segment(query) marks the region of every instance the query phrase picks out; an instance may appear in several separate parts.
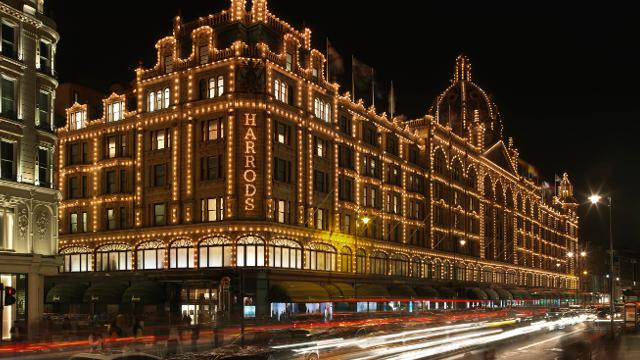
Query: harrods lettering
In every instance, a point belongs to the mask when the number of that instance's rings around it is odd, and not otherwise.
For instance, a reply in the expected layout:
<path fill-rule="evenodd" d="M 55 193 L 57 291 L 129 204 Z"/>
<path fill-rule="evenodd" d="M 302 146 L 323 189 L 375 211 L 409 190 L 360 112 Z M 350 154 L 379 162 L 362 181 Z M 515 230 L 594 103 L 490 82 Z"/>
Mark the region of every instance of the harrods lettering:
<path fill-rule="evenodd" d="M 255 134 L 256 120 L 256 113 L 251 114 L 247 113 L 244 118 L 244 122 L 245 132 L 243 137 L 244 145 L 243 155 L 245 160 L 244 163 L 244 169 L 242 174 L 242 178 L 244 182 L 244 189 L 243 193 L 244 199 L 244 211 L 251 211 L 255 210 L 255 201 L 256 189 L 255 182 L 257 178 L 255 159 L 256 150 L 255 149 L 255 145 L 257 138 Z"/>

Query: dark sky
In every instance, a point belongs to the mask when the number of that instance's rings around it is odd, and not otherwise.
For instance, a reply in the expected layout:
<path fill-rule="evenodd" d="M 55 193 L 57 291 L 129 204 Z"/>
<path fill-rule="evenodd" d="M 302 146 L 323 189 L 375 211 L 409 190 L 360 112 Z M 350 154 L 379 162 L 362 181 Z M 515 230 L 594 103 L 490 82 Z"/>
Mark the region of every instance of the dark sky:
<path fill-rule="evenodd" d="M 640 27 L 636 10 L 619 8 L 610 15 L 600 8 L 574 7 L 565 9 L 536 3 L 524 3 L 512 8 L 463 5 L 459 2 L 422 2 L 399 0 L 391 2 L 317 0 L 271 0 L 269 4 L 272 13 L 298 27 L 304 24 L 312 29 L 315 46 L 324 51 L 326 36 L 347 61 L 352 54 L 374 67 L 382 85 L 393 79 L 398 100 L 398 111 L 412 118 L 425 114 L 434 99 L 447 85 L 452 76 L 455 57 L 460 53 L 466 54 L 473 64 L 473 80 L 494 96 L 502 115 L 506 134 L 513 137 L 522 157 L 538 166 L 552 183 L 554 173 L 568 172 L 576 188 L 576 198 L 583 203 L 591 192 L 599 190 L 612 195 L 614 203 L 614 236 L 617 247 L 640 250 L 640 219 L 633 210 L 640 201 L 637 190 L 639 143 L 635 132 L 640 113 L 636 46 Z M 134 76 L 133 70 L 141 59 L 147 67 L 155 62 L 155 42 L 171 33 L 173 17 L 180 12 L 186 21 L 228 8 L 228 0 L 188 1 L 85 1 L 49 0 L 47 5 L 58 24 L 61 39 L 57 55 L 57 68 L 62 82 L 77 82 L 106 90 L 113 82 L 128 83 Z M 581 204 L 581 239 L 595 242 L 606 241 L 608 219 L 604 206 L 598 211 Z"/>

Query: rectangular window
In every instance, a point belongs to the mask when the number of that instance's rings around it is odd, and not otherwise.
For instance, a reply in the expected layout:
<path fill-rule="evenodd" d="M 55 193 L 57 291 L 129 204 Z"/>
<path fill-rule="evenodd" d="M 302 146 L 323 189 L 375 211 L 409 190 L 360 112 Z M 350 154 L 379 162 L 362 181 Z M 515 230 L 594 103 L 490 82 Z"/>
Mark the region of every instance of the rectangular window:
<path fill-rule="evenodd" d="M 50 119 L 51 117 L 51 113 L 50 109 L 51 105 L 50 95 L 49 92 L 39 91 L 37 101 L 37 118 L 38 124 L 41 128 L 50 129 L 51 127 L 51 123 Z"/>
<path fill-rule="evenodd" d="M 153 186 L 165 186 L 166 184 L 166 172 L 167 174 L 166 164 L 156 164 L 153 168 Z"/>
<path fill-rule="evenodd" d="M 201 45 L 203 46 L 199 46 L 199 63 L 202 64 L 206 64 L 209 60 L 209 46 L 207 45 Z"/>
<path fill-rule="evenodd" d="M 117 145 L 116 138 L 115 136 L 112 136 L 108 137 L 106 142 L 107 144 L 106 154 L 106 158 L 114 158 L 116 157 L 116 153 Z"/>
<path fill-rule="evenodd" d="M 351 136 L 352 134 L 352 119 L 347 116 L 340 116 L 339 123 L 340 131 L 346 134 Z"/>
<path fill-rule="evenodd" d="M 174 64 L 172 55 L 170 55 L 164 57 L 165 72 L 168 73 L 174 72 L 173 71 L 173 66 Z"/>
<path fill-rule="evenodd" d="M 201 206 L 202 214 L 201 218 L 202 222 L 220 221 L 224 219 L 224 201 L 223 197 L 219 197 L 215 198 L 201 199 Z"/>
<path fill-rule="evenodd" d="M 88 164 L 89 162 L 89 156 L 88 147 L 88 143 L 82 143 L 82 147 L 81 162 L 83 164 Z"/>
<path fill-rule="evenodd" d="M 15 80 L 9 79 L 2 77 L 0 90 L 1 94 L 0 109 L 2 116 L 13 119 L 17 118 L 16 117 L 15 94 Z"/>
<path fill-rule="evenodd" d="M 293 58 L 292 54 L 288 53 L 286 53 L 286 59 L 285 66 L 286 70 L 290 71 L 292 70 Z"/>
<path fill-rule="evenodd" d="M 288 145 L 290 144 L 290 137 L 291 127 L 285 123 L 276 121 L 275 124 L 275 141 L 278 143 Z"/>
<path fill-rule="evenodd" d="M 317 208 L 315 214 L 315 225 L 316 229 L 325 230 L 328 228 L 328 217 L 325 209 Z"/>
<path fill-rule="evenodd" d="M 275 80 L 274 81 L 274 98 L 279 101 L 289 104 L 291 103 L 291 97 L 289 85 L 285 82 L 281 80 L 277 79 Z"/>
<path fill-rule="evenodd" d="M 82 198 L 87 197 L 87 176 L 82 176 L 81 181 L 81 196 L 84 197 Z"/>
<path fill-rule="evenodd" d="M 314 138 L 315 144 L 315 150 L 314 152 L 315 156 L 321 157 L 322 158 L 326 158 L 327 154 L 328 146 L 328 141 L 325 140 L 317 137 Z"/>
<path fill-rule="evenodd" d="M 70 216 L 70 232 L 73 233 L 77 233 L 78 231 L 78 214 L 76 213 L 71 213 Z"/>
<path fill-rule="evenodd" d="M 78 111 L 71 114 L 70 119 L 71 126 L 71 130 L 78 130 L 83 128 L 84 127 L 84 123 L 86 116 L 86 112 L 84 111 Z"/>
<path fill-rule="evenodd" d="M 124 104 L 123 102 L 113 102 L 115 103 L 108 104 L 107 119 L 108 122 L 110 122 L 122 120 L 123 116 Z"/>
<path fill-rule="evenodd" d="M 339 166 L 342 167 L 346 168 L 353 169 L 353 150 L 345 145 L 341 145 L 339 148 Z"/>
<path fill-rule="evenodd" d="M 283 200 L 277 200 L 276 205 L 276 221 L 279 223 L 289 223 L 289 216 L 290 202 Z"/>
<path fill-rule="evenodd" d="M 86 212 L 82 212 L 82 232 L 86 233 L 88 230 L 88 213 Z"/>
<path fill-rule="evenodd" d="M 201 180 L 211 180 L 223 178 L 223 159 L 222 155 L 217 155 L 206 157 L 201 159 Z"/>
<path fill-rule="evenodd" d="M 79 197 L 78 178 L 76 177 L 71 177 L 70 179 L 69 177 L 68 188 L 68 192 L 69 198 L 77 198 Z"/>
<path fill-rule="evenodd" d="M 204 121 L 202 124 L 202 140 L 207 141 L 216 140 L 224 138 L 224 122 L 222 118 L 215 119 Z"/>
<path fill-rule="evenodd" d="M 288 183 L 291 181 L 291 162 L 283 159 L 274 158 L 274 170 L 275 180 L 278 181 Z"/>
<path fill-rule="evenodd" d="M 326 122 L 330 122 L 331 118 L 331 110 L 329 102 L 327 102 L 318 98 L 314 98 L 314 113 L 316 117 Z"/>
<path fill-rule="evenodd" d="M 47 187 L 50 185 L 49 172 L 49 154 L 48 150 L 39 148 L 37 152 L 37 161 L 38 177 L 39 185 Z"/>
<path fill-rule="evenodd" d="M 325 173 L 321 171 L 315 170 L 314 171 L 314 191 L 321 192 L 327 192 L 328 190 L 328 174 Z"/>
<path fill-rule="evenodd" d="M 122 134 L 120 138 L 120 156 L 124 157 L 128 156 L 128 139 L 126 134 Z"/>
<path fill-rule="evenodd" d="M 11 58 L 15 58 L 15 28 L 7 24 L 3 23 L 1 28 L 2 34 L 2 54 L 7 57 Z"/>
<path fill-rule="evenodd" d="M 393 135 L 388 135 L 387 138 L 386 151 L 394 155 L 398 156 L 399 152 L 398 142 L 397 138 Z"/>
<path fill-rule="evenodd" d="M 40 41 L 39 46 L 39 51 L 40 69 L 42 72 L 52 74 L 51 63 L 50 58 L 51 60 L 51 45 L 44 41 Z"/>
<path fill-rule="evenodd" d="M 15 177 L 15 168 L 14 164 L 15 160 L 14 149 L 14 143 L 9 142 L 5 141 L 0 141 L 0 178 L 4 179 L 13 180 Z"/>
<path fill-rule="evenodd" d="M 112 230 L 116 229 L 116 223 L 115 214 L 115 210 L 112 208 L 108 208 L 107 211 L 107 228 L 108 230 Z"/>
<path fill-rule="evenodd" d="M 349 214 L 343 214 L 341 224 L 341 231 L 346 234 L 350 234 L 351 232 L 351 215 Z"/>
<path fill-rule="evenodd" d="M 125 170 L 120 170 L 120 187 L 119 189 L 121 193 L 126 193 L 127 191 L 127 171 Z"/>
<path fill-rule="evenodd" d="M 106 185 L 105 189 L 107 194 L 112 194 L 116 193 L 116 172 L 114 171 L 107 171 L 106 174 Z"/>
<path fill-rule="evenodd" d="M 152 140 L 152 150 L 158 150 L 165 149 L 170 147 L 170 129 L 162 129 L 156 130 L 151 132 Z"/>
<path fill-rule="evenodd" d="M 372 128 L 365 125 L 363 125 L 363 140 L 364 142 L 373 146 L 377 146 L 378 145 L 377 134 L 376 130 Z"/>
<path fill-rule="evenodd" d="M 353 179 L 346 177 L 341 177 L 339 180 L 339 194 L 340 200 L 351 201 L 353 201 Z"/>
<path fill-rule="evenodd" d="M 124 207 L 120 207 L 119 220 L 120 225 L 119 228 L 122 229 L 126 229 L 127 227 L 127 223 L 126 208 Z"/>
<path fill-rule="evenodd" d="M 165 209 L 166 205 L 163 203 L 159 203 L 161 204 L 154 204 L 154 213 L 153 211 L 154 217 L 154 225 L 165 225 L 166 223 Z"/>

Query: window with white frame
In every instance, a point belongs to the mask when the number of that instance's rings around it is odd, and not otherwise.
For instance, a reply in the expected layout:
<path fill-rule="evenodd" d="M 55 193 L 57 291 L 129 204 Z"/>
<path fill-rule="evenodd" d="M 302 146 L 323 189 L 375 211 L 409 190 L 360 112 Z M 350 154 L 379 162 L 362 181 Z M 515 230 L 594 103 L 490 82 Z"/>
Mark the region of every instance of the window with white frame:
<path fill-rule="evenodd" d="M 4 179 L 11 180 L 15 179 L 16 170 L 15 161 L 15 143 L 10 141 L 0 140 L 0 178 Z"/>
<path fill-rule="evenodd" d="M 39 45 L 39 57 L 40 71 L 51 74 L 52 73 L 51 64 L 51 44 L 47 42 L 40 40 Z"/>
<path fill-rule="evenodd" d="M 224 219 L 224 197 L 216 197 L 214 198 L 207 198 L 201 200 L 202 214 L 202 222 L 207 222 L 220 221 Z"/>
<path fill-rule="evenodd" d="M 209 78 L 208 83 L 208 98 L 213 98 L 218 97 L 224 94 L 224 78 L 221 74 L 220 76 L 214 77 Z"/>
<path fill-rule="evenodd" d="M 77 233 L 78 231 L 78 213 L 71 213 L 70 216 L 70 223 L 69 221 L 70 227 L 70 233 Z"/>
<path fill-rule="evenodd" d="M 114 102 L 107 105 L 107 121 L 110 122 L 122 120 L 123 116 L 124 108 L 124 102 L 120 101 L 116 102 Z"/>
<path fill-rule="evenodd" d="M 168 87 L 163 90 L 152 91 L 147 94 L 147 111 L 152 112 L 168 108 L 170 104 L 170 90 Z"/>
<path fill-rule="evenodd" d="M 153 204 L 153 215 L 154 225 L 166 225 L 166 204 L 163 203 Z"/>
<path fill-rule="evenodd" d="M 258 266 L 264 266 L 264 242 L 261 238 L 254 236 L 247 236 L 237 240 L 236 251 L 237 256 L 236 261 L 236 266 L 240 267 L 241 266 L 251 267 Z"/>
<path fill-rule="evenodd" d="M 49 167 L 49 150 L 45 148 L 38 148 L 36 155 L 36 163 L 38 178 L 38 186 L 50 187 L 51 183 Z"/>
<path fill-rule="evenodd" d="M 274 80 L 274 96 L 276 100 L 289 104 L 290 102 L 290 95 L 289 90 L 290 92 L 289 86 L 286 82 L 278 79 Z"/>
<path fill-rule="evenodd" d="M 290 53 L 286 53 L 285 66 L 286 70 L 291 71 L 292 69 L 293 59 L 293 55 Z"/>
<path fill-rule="evenodd" d="M 336 249 L 330 245 L 318 243 L 313 243 L 305 251 L 306 260 L 304 268 L 308 270 L 329 271 L 336 271 Z"/>
<path fill-rule="evenodd" d="M 284 239 L 275 239 L 269 243 L 269 267 L 281 268 L 302 269 L 302 248 L 299 243 L 292 240 Z"/>
<path fill-rule="evenodd" d="M 112 230 L 116 229 L 116 223 L 115 210 L 112 208 L 108 208 L 107 211 L 107 228 L 108 230 Z"/>
<path fill-rule="evenodd" d="M 2 22 L 1 30 L 2 44 L 1 43 L 2 55 L 11 58 L 16 58 L 16 29 L 15 25 Z"/>
<path fill-rule="evenodd" d="M 198 50 L 199 58 L 199 63 L 202 64 L 207 64 L 205 63 L 209 62 L 209 48 L 208 44 L 204 45 L 199 46 Z"/>
<path fill-rule="evenodd" d="M 202 122 L 202 141 L 207 141 L 216 140 L 224 138 L 225 122 L 223 118 L 218 118 L 216 119 L 207 120 Z"/>
<path fill-rule="evenodd" d="M 10 118 L 16 118 L 16 80 L 2 76 L 0 88 L 0 111 L 2 116 Z"/>
<path fill-rule="evenodd" d="M 314 113 L 316 117 L 326 122 L 330 122 L 331 120 L 331 110 L 329 102 L 327 102 L 318 98 L 314 98 Z"/>
<path fill-rule="evenodd" d="M 290 221 L 290 201 L 282 200 L 277 200 L 276 203 L 275 215 L 277 223 L 289 223 Z"/>
<path fill-rule="evenodd" d="M 87 247 L 71 247 L 69 248 L 63 249 L 59 252 L 63 257 L 63 264 L 61 270 L 63 272 L 84 272 L 93 271 L 92 266 L 93 254 L 91 249 Z"/>
<path fill-rule="evenodd" d="M 137 270 L 164 269 L 164 259 L 166 250 L 163 244 L 159 241 L 149 241 L 144 243 L 143 243 L 138 246 L 136 255 L 137 261 Z"/>
<path fill-rule="evenodd" d="M 50 92 L 42 90 L 38 91 L 37 106 L 37 125 L 43 128 L 51 128 L 51 110 L 50 112 L 51 105 L 51 101 Z"/>
<path fill-rule="evenodd" d="M 111 136 L 107 137 L 107 158 L 116 158 L 117 142 L 116 136 Z"/>
<path fill-rule="evenodd" d="M 171 134 L 170 129 L 160 129 L 151 131 L 151 146 L 152 150 L 159 150 L 169 148 L 171 145 Z"/>
<path fill-rule="evenodd" d="M 195 264 L 195 249 L 191 241 L 186 239 L 180 239 L 182 240 L 177 240 L 171 243 L 169 250 L 169 268 L 194 268 Z"/>
<path fill-rule="evenodd" d="M 198 260 L 199 260 L 199 268 L 222 267 L 229 267 L 232 265 L 233 253 L 233 243 L 227 239 L 220 237 L 213 237 L 202 240 L 198 246 L 199 252 Z"/>
<path fill-rule="evenodd" d="M 328 218 L 327 209 L 317 208 L 315 214 L 315 225 L 316 229 L 325 230 L 329 229 L 328 228 Z"/>
<path fill-rule="evenodd" d="M 126 244 L 110 244 L 97 248 L 95 256 L 95 271 L 117 271 L 132 270 L 132 251 Z"/>
<path fill-rule="evenodd" d="M 71 113 L 70 117 L 71 125 L 71 130 L 78 130 L 84 128 L 85 123 L 86 113 L 85 111 L 78 111 Z"/>

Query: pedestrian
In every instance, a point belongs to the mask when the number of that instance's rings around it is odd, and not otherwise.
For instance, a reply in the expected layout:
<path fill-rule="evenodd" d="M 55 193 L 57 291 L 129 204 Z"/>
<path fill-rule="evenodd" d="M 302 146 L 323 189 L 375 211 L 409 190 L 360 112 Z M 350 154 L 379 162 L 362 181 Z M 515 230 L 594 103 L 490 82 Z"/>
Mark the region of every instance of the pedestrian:
<path fill-rule="evenodd" d="M 17 321 L 14 321 L 13 325 L 10 330 L 11 341 L 16 342 L 20 342 L 20 330 L 19 325 Z"/>
<path fill-rule="evenodd" d="M 144 323 L 143 321 L 139 319 L 135 319 L 134 322 L 134 324 L 132 328 L 132 335 L 135 337 L 140 337 L 143 335 Z"/>

